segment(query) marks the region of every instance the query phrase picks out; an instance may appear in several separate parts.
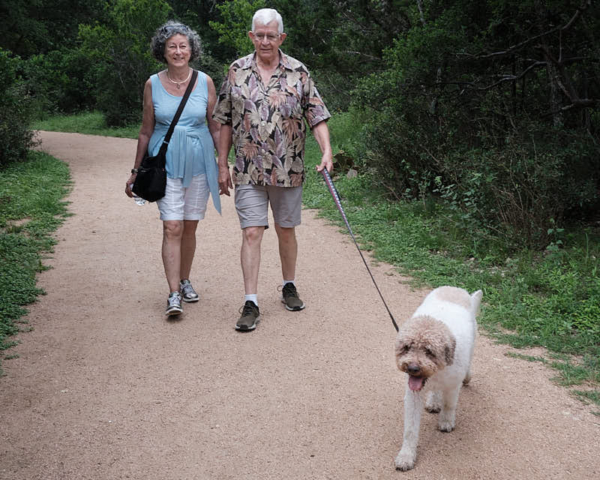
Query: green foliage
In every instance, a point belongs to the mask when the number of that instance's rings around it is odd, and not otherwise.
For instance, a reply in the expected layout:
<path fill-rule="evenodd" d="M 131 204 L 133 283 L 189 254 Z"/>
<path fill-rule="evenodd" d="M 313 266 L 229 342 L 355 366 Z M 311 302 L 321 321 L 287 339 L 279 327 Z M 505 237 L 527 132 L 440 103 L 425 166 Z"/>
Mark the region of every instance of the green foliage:
<path fill-rule="evenodd" d="M 42 262 L 42 254 L 50 252 L 55 242 L 51 235 L 60 224 L 66 214 L 66 204 L 62 199 L 69 189 L 69 173 L 67 165 L 45 154 L 31 152 L 26 162 L 13 164 L 3 170 L 0 176 L 0 266 L 0 347 L 2 351 L 15 343 L 9 338 L 19 331 L 18 321 L 20 317 L 26 313 L 24 306 L 33 302 L 43 291 L 36 287 L 36 274 L 44 269 Z"/>
<path fill-rule="evenodd" d="M 141 117 L 144 84 L 148 77 L 160 68 L 160 64 L 152 57 L 149 46 L 150 40 L 156 29 L 166 21 L 172 9 L 164 0 L 116 0 L 108 12 L 109 21 L 103 25 L 81 25 L 79 32 L 82 43 L 82 52 L 93 61 L 94 67 L 91 73 L 95 87 L 96 106 L 104 113 L 109 126 L 120 126 L 138 122 Z"/>
<path fill-rule="evenodd" d="M 330 110 L 347 110 L 351 100 L 351 91 L 360 79 L 370 74 L 376 74 L 385 68 L 381 53 L 392 43 L 393 39 L 400 35 L 410 27 L 411 20 L 408 15 L 415 0 L 387 1 L 341 0 L 331 1 L 309 0 L 272 0 L 270 5 L 282 14 L 285 30 L 288 35 L 283 46 L 284 50 L 307 65 L 317 82 L 318 88 Z"/>
<path fill-rule="evenodd" d="M 587 391 L 575 390 L 574 393 L 577 396 L 586 404 L 592 402 L 600 406 L 600 391 L 597 390 L 593 391 Z M 600 410 L 592 412 L 595 416 L 600 416 Z"/>
<path fill-rule="evenodd" d="M 521 25 L 534 23 L 537 31 L 551 31 L 557 25 L 565 25 L 577 10 L 577 2 L 552 2 L 539 9 L 533 4 L 507 1 L 485 2 L 448 1 L 431 4 L 420 21 L 413 10 L 412 27 L 398 38 L 385 53 L 386 70 L 363 79 L 355 93 L 354 102 L 366 118 L 361 156 L 367 167 L 375 170 L 379 179 L 397 198 L 422 199 L 432 194 L 441 197 L 450 205 L 464 228 L 500 234 L 505 241 L 516 246 L 545 247 L 549 241 L 547 234 L 552 219 L 562 226 L 567 218 L 584 218 L 600 205 L 598 190 L 600 175 L 598 129 L 594 116 L 573 97 L 600 95 L 600 75 L 592 72 L 581 58 L 582 49 L 590 52 L 600 47 L 589 35 L 589 22 L 598 23 L 591 12 L 584 12 L 585 21 L 575 16 L 569 31 L 569 42 L 565 43 L 557 32 L 543 36 L 543 49 L 530 39 L 535 34 Z M 555 64 L 551 52 L 559 48 L 574 59 L 565 70 Z M 559 86 L 569 83 L 572 98 L 560 98 Z M 512 48 L 513 55 L 504 53 Z"/>
<path fill-rule="evenodd" d="M 79 24 L 92 21 L 103 22 L 103 10 L 107 0 L 55 0 L 51 1 L 35 0 L 3 0 L 0 4 L 0 48 L 9 50 L 26 59 L 32 55 L 44 54 L 53 50 L 68 47 L 76 36 Z"/>
<path fill-rule="evenodd" d="M 21 60 L 17 57 L 12 57 L 9 52 L 0 49 L 0 169 L 10 163 L 22 160 L 26 157 L 27 151 L 35 144 L 33 131 L 29 127 L 34 112 L 32 100 L 28 93 L 24 83 L 17 74 L 18 66 Z"/>
<path fill-rule="evenodd" d="M 94 66 L 91 58 L 79 49 L 68 49 L 63 47 L 60 49 L 51 51 L 45 54 L 33 55 L 20 65 L 30 94 L 34 97 L 38 112 L 37 116 L 42 117 L 46 114 L 59 111 L 71 113 L 92 108 L 95 103 L 91 81 L 90 72 L 94 72 Z"/>
<path fill-rule="evenodd" d="M 210 26 L 219 34 L 219 42 L 234 49 L 238 57 L 251 53 L 254 49 L 253 45 L 247 33 L 251 30 L 252 17 L 257 10 L 266 7 L 264 0 L 234 0 L 215 5 L 221 16 L 221 22 L 213 21 L 209 22 Z"/>

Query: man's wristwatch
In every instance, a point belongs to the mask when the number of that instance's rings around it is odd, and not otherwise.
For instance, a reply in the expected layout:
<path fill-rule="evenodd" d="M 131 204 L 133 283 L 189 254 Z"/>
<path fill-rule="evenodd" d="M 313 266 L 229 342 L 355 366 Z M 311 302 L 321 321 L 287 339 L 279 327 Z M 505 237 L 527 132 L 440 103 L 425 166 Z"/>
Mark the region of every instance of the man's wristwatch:
<path fill-rule="evenodd" d="M 131 171 L 132 174 L 137 174 L 138 172 L 138 168 L 133 168 Z"/>

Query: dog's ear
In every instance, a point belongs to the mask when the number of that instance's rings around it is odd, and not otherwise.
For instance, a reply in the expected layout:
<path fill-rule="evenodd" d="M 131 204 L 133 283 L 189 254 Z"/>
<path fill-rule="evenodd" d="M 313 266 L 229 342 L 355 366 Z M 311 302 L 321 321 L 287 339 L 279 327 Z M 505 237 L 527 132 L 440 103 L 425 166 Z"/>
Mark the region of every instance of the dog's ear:
<path fill-rule="evenodd" d="M 444 351 L 445 353 L 446 366 L 449 366 L 453 364 L 456 346 L 456 341 L 454 337 L 452 337 L 449 342 L 446 343 Z"/>

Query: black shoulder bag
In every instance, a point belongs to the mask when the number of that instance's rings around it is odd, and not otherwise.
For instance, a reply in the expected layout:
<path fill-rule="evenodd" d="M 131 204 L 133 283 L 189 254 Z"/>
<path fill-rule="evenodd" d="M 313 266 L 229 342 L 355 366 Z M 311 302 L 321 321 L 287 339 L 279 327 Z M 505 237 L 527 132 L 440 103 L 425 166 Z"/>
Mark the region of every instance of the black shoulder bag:
<path fill-rule="evenodd" d="M 179 119 L 192 90 L 198 76 L 198 72 L 194 70 L 189 84 L 158 153 L 156 156 L 150 156 L 146 153 L 139 168 L 132 190 L 138 196 L 150 202 L 153 202 L 164 197 L 166 188 L 166 154 L 169 143 L 175 127 Z"/>

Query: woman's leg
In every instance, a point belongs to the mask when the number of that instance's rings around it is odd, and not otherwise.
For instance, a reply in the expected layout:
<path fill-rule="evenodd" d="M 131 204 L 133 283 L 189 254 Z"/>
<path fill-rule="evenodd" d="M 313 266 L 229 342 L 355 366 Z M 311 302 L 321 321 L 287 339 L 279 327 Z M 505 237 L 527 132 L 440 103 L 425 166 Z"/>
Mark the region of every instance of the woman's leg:
<path fill-rule="evenodd" d="M 181 241 L 180 273 L 180 280 L 189 279 L 196 248 L 196 231 L 198 224 L 198 220 L 183 220 L 183 231 Z"/>
<path fill-rule="evenodd" d="M 184 221 L 173 220 L 175 221 L 163 221 L 163 234 L 162 255 L 165 272 L 170 292 L 178 292 L 181 278 L 182 239 L 184 228 Z"/>

